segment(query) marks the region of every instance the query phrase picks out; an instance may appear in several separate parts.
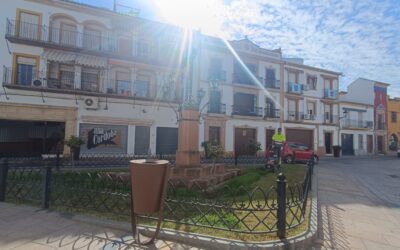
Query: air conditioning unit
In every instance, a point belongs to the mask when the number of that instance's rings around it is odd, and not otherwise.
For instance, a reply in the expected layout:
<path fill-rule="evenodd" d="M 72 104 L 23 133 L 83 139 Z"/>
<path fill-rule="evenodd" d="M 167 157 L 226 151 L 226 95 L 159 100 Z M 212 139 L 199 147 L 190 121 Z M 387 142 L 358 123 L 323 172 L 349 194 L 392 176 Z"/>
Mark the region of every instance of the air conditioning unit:
<path fill-rule="evenodd" d="M 88 110 L 95 110 L 99 109 L 99 102 L 98 98 L 94 97 L 86 97 L 84 100 L 84 107 Z"/>

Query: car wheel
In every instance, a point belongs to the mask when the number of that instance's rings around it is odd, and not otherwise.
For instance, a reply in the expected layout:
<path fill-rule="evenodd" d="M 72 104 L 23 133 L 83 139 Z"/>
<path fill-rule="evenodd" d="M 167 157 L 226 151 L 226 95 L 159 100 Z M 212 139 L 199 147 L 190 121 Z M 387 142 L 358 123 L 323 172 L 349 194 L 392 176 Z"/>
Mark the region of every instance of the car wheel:
<path fill-rule="evenodd" d="M 313 158 L 314 164 L 318 164 L 319 160 L 318 156 L 316 155 L 312 156 L 315 158 Z"/>
<path fill-rule="evenodd" d="M 292 164 L 294 161 L 294 159 L 292 155 L 289 155 L 285 157 L 285 162 L 288 164 Z"/>

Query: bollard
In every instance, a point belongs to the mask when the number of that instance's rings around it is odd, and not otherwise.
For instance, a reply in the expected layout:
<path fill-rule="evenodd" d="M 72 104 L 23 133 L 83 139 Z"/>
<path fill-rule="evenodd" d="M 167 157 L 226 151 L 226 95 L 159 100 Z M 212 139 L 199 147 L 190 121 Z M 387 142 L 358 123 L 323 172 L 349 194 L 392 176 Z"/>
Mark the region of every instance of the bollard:
<path fill-rule="evenodd" d="M 47 209 L 49 208 L 50 198 L 50 190 L 51 178 L 52 170 L 51 166 L 46 166 L 45 169 L 45 171 L 43 175 L 43 188 L 42 203 L 42 207 L 43 209 Z"/>
<path fill-rule="evenodd" d="M 278 231 L 277 232 L 277 236 L 280 238 L 285 238 L 286 236 L 286 178 L 284 174 L 283 173 L 279 173 L 277 180 L 277 207 L 278 205 L 277 214 L 277 227 Z"/>
<path fill-rule="evenodd" d="M 6 201 L 5 200 L 6 193 L 7 181 L 9 167 L 7 158 L 6 160 L 5 158 L 2 165 L 0 165 L 0 202 Z"/>

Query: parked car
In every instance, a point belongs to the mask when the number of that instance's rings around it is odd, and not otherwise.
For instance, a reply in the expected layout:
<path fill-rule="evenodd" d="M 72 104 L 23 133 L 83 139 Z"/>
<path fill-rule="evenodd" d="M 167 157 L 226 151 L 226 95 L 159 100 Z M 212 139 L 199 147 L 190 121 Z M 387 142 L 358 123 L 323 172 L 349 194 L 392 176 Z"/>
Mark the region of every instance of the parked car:
<path fill-rule="evenodd" d="M 305 144 L 296 142 L 284 142 L 282 148 L 282 159 L 284 162 L 289 164 L 297 162 L 305 162 L 309 161 L 313 156 L 315 164 L 317 164 L 319 160 L 319 157 L 316 152 L 309 148 Z M 273 150 L 271 149 L 267 151 L 267 157 L 271 157 L 273 154 Z"/>

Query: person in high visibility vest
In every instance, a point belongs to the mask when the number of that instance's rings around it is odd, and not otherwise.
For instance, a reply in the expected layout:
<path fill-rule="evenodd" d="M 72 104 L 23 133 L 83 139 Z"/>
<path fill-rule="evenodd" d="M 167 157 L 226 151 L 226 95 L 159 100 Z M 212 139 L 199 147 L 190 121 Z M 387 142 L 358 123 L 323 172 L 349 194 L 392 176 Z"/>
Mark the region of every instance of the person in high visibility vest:
<path fill-rule="evenodd" d="M 272 138 L 273 142 L 277 142 L 282 143 L 286 141 L 286 138 L 284 134 L 282 134 L 282 129 L 280 128 L 278 128 L 276 134 L 275 132 Z"/>
<path fill-rule="evenodd" d="M 278 128 L 276 133 L 273 134 L 272 140 L 274 144 L 274 156 L 275 154 L 279 165 L 280 168 L 281 162 L 281 149 L 282 145 L 286 140 L 286 138 L 284 134 L 282 134 L 282 129 L 280 128 Z"/>

